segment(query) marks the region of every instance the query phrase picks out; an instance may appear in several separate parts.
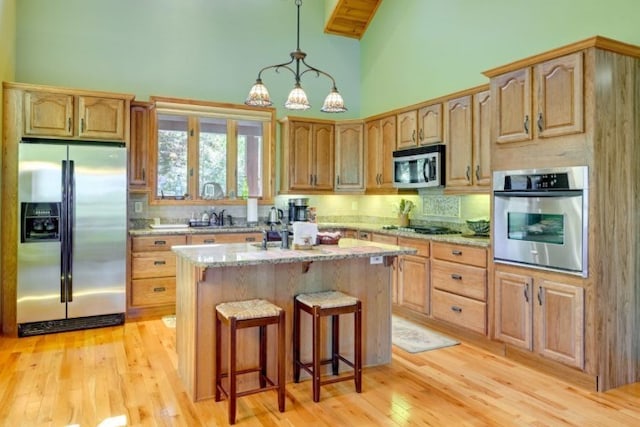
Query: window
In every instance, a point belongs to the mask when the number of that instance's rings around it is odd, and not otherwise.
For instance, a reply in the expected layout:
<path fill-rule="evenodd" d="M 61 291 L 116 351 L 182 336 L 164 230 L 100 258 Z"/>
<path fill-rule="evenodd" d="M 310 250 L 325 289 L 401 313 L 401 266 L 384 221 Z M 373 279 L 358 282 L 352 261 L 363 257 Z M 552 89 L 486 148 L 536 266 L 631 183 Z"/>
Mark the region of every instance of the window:
<path fill-rule="evenodd" d="M 159 203 L 187 200 L 192 201 L 207 201 L 214 200 L 218 203 L 238 203 L 238 199 L 248 197 L 271 199 L 274 191 L 271 176 L 275 165 L 272 154 L 274 111 L 261 109 L 257 111 L 249 107 L 240 106 L 233 108 L 210 103 L 189 101 L 182 104 L 173 99 L 169 102 L 155 96 L 156 108 L 157 141 L 154 157 L 156 165 L 154 202 Z"/>

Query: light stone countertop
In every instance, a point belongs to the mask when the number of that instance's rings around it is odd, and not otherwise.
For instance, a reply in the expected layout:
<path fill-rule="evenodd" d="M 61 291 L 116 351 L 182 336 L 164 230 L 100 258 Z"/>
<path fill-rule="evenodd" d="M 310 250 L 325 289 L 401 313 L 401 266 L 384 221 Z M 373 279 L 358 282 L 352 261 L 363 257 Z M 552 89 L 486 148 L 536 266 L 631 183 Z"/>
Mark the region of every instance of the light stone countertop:
<path fill-rule="evenodd" d="M 431 241 L 482 247 L 486 248 L 490 246 L 490 239 L 487 237 L 470 237 L 459 234 L 435 235 L 418 234 L 414 232 L 402 231 L 395 229 L 383 229 L 383 224 L 365 223 L 318 223 L 319 230 L 326 230 L 349 229 L 361 231 L 372 232 L 393 236 L 404 237 Z M 270 229 L 265 225 L 260 225 L 256 226 L 230 226 L 198 227 L 162 229 L 153 229 L 149 228 L 139 229 L 130 229 L 128 233 L 132 236 L 138 236 L 200 234 L 233 233 L 244 233 L 261 232 L 265 229 Z"/>
<path fill-rule="evenodd" d="M 222 267 L 303 262 L 340 260 L 345 259 L 384 256 L 393 256 L 418 253 L 416 249 L 354 239 L 341 238 L 338 245 L 318 245 L 310 249 L 284 249 L 272 246 L 265 250 L 261 248 L 259 243 L 212 244 L 204 245 L 189 245 L 173 246 L 171 250 L 181 257 L 189 261 L 195 267 Z"/>

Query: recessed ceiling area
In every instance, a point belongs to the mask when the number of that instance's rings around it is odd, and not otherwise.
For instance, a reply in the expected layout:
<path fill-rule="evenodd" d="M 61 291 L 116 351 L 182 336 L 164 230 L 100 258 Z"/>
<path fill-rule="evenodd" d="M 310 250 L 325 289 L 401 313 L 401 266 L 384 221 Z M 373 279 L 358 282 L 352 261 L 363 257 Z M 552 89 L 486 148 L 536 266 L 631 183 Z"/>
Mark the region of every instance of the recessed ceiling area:
<path fill-rule="evenodd" d="M 360 39 L 364 34 L 369 24 L 373 18 L 378 7 L 382 0 L 338 0 L 331 16 L 325 26 L 325 33 Z"/>

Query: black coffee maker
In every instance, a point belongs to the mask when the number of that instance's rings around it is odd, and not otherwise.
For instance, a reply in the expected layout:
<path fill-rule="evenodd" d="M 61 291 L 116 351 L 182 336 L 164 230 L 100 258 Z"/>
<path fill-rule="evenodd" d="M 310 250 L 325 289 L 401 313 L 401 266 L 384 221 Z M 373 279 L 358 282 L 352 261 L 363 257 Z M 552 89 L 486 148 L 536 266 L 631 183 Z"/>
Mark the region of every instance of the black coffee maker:
<path fill-rule="evenodd" d="M 308 221 L 308 210 L 309 198 L 293 198 L 288 200 L 288 219 L 289 223 L 296 221 Z"/>

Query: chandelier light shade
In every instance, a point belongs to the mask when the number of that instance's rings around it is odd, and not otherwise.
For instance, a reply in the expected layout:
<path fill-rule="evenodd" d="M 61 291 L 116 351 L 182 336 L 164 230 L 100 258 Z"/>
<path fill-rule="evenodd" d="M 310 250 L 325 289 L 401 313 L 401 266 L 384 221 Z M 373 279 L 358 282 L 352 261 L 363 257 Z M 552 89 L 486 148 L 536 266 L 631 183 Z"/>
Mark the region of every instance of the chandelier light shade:
<path fill-rule="evenodd" d="M 322 75 L 330 79 L 332 85 L 329 93 L 320 111 L 330 113 L 337 113 L 347 111 L 342 97 L 338 91 L 334 78 L 327 73 L 309 65 L 305 61 L 306 53 L 300 50 L 300 9 L 302 0 L 295 0 L 295 4 L 297 8 L 297 45 L 296 50 L 290 53 L 291 60 L 284 63 L 269 66 L 262 68 L 259 72 L 255 83 L 252 87 L 246 100 L 245 104 L 250 106 L 267 107 L 272 105 L 269 93 L 261 78 L 262 72 L 266 70 L 273 69 L 278 72 L 282 69 L 289 70 L 294 76 L 295 82 L 294 87 L 290 93 L 285 104 L 285 108 L 292 110 L 306 110 L 311 107 L 306 94 L 302 88 L 300 82 L 303 75 L 308 72 L 316 73 L 316 77 Z"/>

